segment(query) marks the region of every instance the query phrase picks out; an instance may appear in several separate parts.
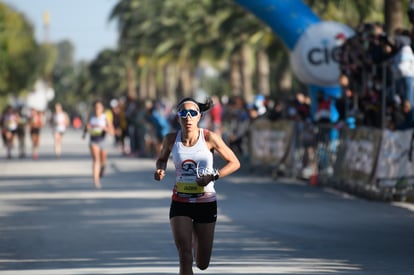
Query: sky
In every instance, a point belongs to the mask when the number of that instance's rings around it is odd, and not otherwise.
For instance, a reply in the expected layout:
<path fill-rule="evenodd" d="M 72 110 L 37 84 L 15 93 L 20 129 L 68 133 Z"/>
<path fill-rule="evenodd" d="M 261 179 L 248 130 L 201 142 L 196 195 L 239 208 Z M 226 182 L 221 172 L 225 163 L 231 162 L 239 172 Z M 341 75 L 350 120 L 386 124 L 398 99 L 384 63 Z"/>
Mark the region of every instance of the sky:
<path fill-rule="evenodd" d="M 119 0 L 0 0 L 25 15 L 26 19 L 34 26 L 36 40 L 40 42 L 44 41 L 48 35 L 50 42 L 55 43 L 64 40 L 70 40 L 75 48 L 74 56 L 76 61 L 84 60 L 89 61 L 93 60 L 102 49 L 109 48 L 116 48 L 117 40 L 116 22 L 108 20 L 111 10 Z M 50 18 L 49 29 L 47 35 L 44 28 L 43 19 L 45 12 L 48 12 Z"/>

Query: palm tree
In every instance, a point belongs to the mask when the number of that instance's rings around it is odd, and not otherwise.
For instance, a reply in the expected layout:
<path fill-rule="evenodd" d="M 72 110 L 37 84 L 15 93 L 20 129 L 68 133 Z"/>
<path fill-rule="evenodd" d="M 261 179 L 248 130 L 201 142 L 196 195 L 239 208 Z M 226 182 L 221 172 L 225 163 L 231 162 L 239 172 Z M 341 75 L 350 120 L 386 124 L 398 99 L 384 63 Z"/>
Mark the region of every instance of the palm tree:
<path fill-rule="evenodd" d="M 128 79 L 128 70 L 125 70 L 125 64 L 121 58 L 119 58 L 120 55 L 118 51 L 108 49 L 101 52 L 97 57 L 89 66 L 90 72 L 90 76 L 93 82 L 92 91 L 98 96 L 108 100 L 112 98 L 121 96 L 127 89 L 127 84 L 125 79 Z"/>
<path fill-rule="evenodd" d="M 292 80 L 287 51 L 273 33 L 256 18 L 231 1 L 195 0 L 173 0 L 157 1 L 135 0 L 121 0 L 111 13 L 111 18 L 117 20 L 120 33 L 119 42 L 121 54 L 127 57 L 130 63 L 129 68 L 140 74 L 140 96 L 176 98 L 172 94 L 175 89 L 180 96 L 191 95 L 194 91 L 194 70 L 202 60 L 207 60 L 212 64 L 220 64 L 220 60 L 227 60 L 230 79 L 230 93 L 242 95 L 247 98 L 251 98 L 255 90 L 266 95 L 282 90 L 291 90 Z M 353 0 L 346 1 L 342 0 L 323 1 L 307 0 L 308 4 L 319 14 L 323 14 L 325 20 L 332 20 L 339 17 L 342 22 L 358 22 L 369 16 L 376 18 L 372 14 L 380 0 L 357 1 Z M 178 74 L 179 84 L 173 79 Z M 221 65 L 220 70 L 227 67 Z M 343 10 L 351 11 L 344 14 Z M 169 83 L 168 89 L 165 83 Z"/>
<path fill-rule="evenodd" d="M 384 0 L 384 10 L 385 24 L 386 28 L 385 29 L 386 32 L 392 35 L 397 28 L 402 28 L 404 24 L 403 23 L 403 19 L 407 8 L 404 8 L 403 1 L 398 1 Z"/>

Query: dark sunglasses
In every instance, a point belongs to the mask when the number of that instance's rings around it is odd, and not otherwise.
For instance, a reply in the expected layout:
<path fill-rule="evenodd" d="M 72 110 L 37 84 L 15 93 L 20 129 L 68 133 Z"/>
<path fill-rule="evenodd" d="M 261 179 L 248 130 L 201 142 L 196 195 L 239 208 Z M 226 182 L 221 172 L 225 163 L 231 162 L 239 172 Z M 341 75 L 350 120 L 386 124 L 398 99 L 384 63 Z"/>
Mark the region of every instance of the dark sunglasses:
<path fill-rule="evenodd" d="M 189 110 L 184 110 L 178 111 L 178 115 L 182 118 L 187 118 L 187 117 L 189 114 L 191 118 L 195 117 L 200 113 L 196 110 L 188 109 Z"/>

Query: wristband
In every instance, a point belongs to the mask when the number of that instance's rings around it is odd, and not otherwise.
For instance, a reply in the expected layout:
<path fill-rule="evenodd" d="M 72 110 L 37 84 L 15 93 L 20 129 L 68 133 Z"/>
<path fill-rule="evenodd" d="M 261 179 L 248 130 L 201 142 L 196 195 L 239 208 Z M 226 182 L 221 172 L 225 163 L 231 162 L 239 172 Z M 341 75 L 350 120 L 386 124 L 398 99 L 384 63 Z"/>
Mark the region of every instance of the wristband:
<path fill-rule="evenodd" d="M 218 173 L 214 175 L 214 181 L 217 181 L 219 178 L 219 173 Z"/>

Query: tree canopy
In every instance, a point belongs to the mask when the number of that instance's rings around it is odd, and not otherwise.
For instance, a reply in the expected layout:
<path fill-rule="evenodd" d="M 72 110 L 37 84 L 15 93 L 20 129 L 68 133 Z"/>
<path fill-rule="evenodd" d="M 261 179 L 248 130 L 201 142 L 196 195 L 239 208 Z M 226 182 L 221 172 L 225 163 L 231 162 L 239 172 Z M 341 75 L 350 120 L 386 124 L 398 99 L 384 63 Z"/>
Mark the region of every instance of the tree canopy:
<path fill-rule="evenodd" d="M 52 85 L 56 93 L 56 100 L 74 105 L 79 101 L 89 100 L 93 97 L 109 98 L 136 94 L 140 97 L 161 98 L 176 98 L 176 95 L 185 95 L 193 93 L 199 88 L 206 90 L 209 94 L 221 94 L 250 96 L 258 92 L 274 96 L 285 90 L 289 92 L 299 84 L 291 74 L 290 70 L 287 50 L 275 34 L 257 18 L 230 0 L 119 0 L 108 16 L 108 20 L 116 21 L 118 28 L 118 47 L 114 49 L 103 49 L 92 61 L 85 63 L 76 63 L 73 59 L 74 46 L 71 41 L 60 41 L 53 43 L 36 43 L 33 28 L 23 15 L 0 2 L 0 96 L 15 93 L 19 94 L 30 88 L 36 79 L 43 78 Z M 398 13 L 407 27 L 409 24 L 404 13 L 408 4 L 402 1 L 380 0 L 304 0 L 322 19 L 342 22 L 352 27 L 366 21 L 387 22 L 391 27 L 401 23 L 394 20 L 399 16 L 390 17 L 387 13 Z M 198 69 L 207 64 L 218 72 L 212 79 L 205 80 Z"/>
<path fill-rule="evenodd" d="M 17 94 L 22 90 L 27 88 L 35 80 L 38 67 L 37 52 L 38 48 L 34 38 L 33 29 L 24 16 L 24 15 L 13 10 L 4 4 L 0 2 L 0 95 L 5 95 L 11 93 Z"/>

